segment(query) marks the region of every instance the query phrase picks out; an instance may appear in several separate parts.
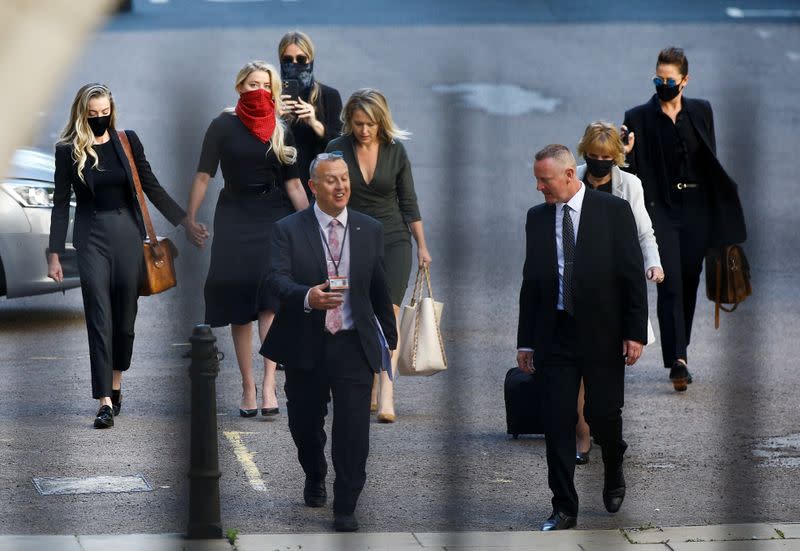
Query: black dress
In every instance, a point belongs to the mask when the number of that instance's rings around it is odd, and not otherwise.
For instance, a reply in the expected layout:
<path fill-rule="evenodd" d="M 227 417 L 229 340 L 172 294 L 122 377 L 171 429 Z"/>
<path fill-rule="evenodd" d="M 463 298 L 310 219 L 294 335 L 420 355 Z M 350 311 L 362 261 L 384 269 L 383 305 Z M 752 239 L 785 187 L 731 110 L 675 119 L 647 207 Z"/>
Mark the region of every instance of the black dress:
<path fill-rule="evenodd" d="M 340 117 L 342 108 L 342 101 L 339 93 L 336 89 L 319 83 L 320 93 L 314 105 L 316 117 L 324 126 L 324 135 L 320 138 L 308 124 L 293 117 L 289 118 L 290 128 L 294 136 L 298 154 L 297 166 L 299 176 L 310 199 L 311 195 L 308 185 L 310 162 L 320 153 L 324 152 L 327 143 L 340 135 L 342 126 Z M 308 101 L 310 97 L 303 97 L 303 101 Z"/>
<path fill-rule="evenodd" d="M 277 309 L 278 301 L 261 282 L 269 262 L 269 247 L 273 223 L 294 211 L 285 188 L 285 182 L 298 177 L 296 164 L 283 166 L 269 143 L 263 143 L 247 129 L 234 113 L 225 112 L 213 120 L 206 133 L 197 170 L 214 176 L 220 164 L 225 182 L 224 187 L 220 192 L 214 216 L 211 262 L 205 285 L 205 323 L 215 327 L 231 324 L 241 325 L 256 320 L 260 311 Z M 285 141 L 287 145 L 295 144 L 291 132 L 286 130 Z"/>

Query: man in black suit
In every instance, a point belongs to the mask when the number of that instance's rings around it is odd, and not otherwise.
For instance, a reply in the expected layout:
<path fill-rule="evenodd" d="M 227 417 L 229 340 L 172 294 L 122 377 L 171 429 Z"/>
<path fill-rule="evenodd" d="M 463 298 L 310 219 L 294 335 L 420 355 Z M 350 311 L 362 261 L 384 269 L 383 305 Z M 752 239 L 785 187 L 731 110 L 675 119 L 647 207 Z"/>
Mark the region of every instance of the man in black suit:
<path fill-rule="evenodd" d="M 685 391 L 692 378 L 687 365 L 687 354 L 703 260 L 708 249 L 745 242 L 746 227 L 736 185 L 717 159 L 712 108 L 707 100 L 684 98 L 683 93 L 689 80 L 688 61 L 682 49 L 671 47 L 659 52 L 654 81 L 656 92 L 649 101 L 626 112 L 623 129 L 631 132 L 626 148 L 628 166 L 626 170 L 637 175 L 642 181 L 646 207 L 653 223 L 665 276 L 657 288 L 658 297 L 657 306 L 664 366 L 670 370 L 670 378 L 676 391 Z"/>
<path fill-rule="evenodd" d="M 331 395 L 333 399 L 332 458 L 336 476 L 334 484 L 334 528 L 338 531 L 355 531 L 359 527 L 353 511 L 366 480 L 366 464 L 369 448 L 370 396 L 374 372 L 378 372 L 397 341 L 396 324 L 383 268 L 383 231 L 380 222 L 346 207 L 351 193 L 348 168 L 339 152 L 318 155 L 311 165 L 309 185 L 316 198 L 314 206 L 285 218 L 274 225 L 268 283 L 280 298 L 280 308 L 261 349 L 261 354 L 285 366 L 287 404 L 290 430 L 298 451 L 298 458 L 306 476 L 304 492 L 305 503 L 311 507 L 322 507 L 327 500 L 324 420 Z"/>
<path fill-rule="evenodd" d="M 569 529 L 577 524 L 578 498 L 574 484 L 576 444 L 577 398 L 582 377 L 585 384 L 585 415 L 596 443 L 601 446 L 605 470 L 603 501 L 608 512 L 618 512 L 625 495 L 622 461 L 627 445 L 623 439 L 621 411 L 624 393 L 624 366 L 637 362 L 646 341 L 647 299 L 642 255 L 633 214 L 627 201 L 608 194 L 589 190 L 576 176 L 576 162 L 568 148 L 562 145 L 550 145 L 536 153 L 534 167 L 538 190 L 544 194 L 545 203 L 529 209 L 526 226 L 526 254 L 520 298 L 517 363 L 525 373 L 540 371 L 545 389 L 546 410 L 545 429 L 549 485 L 553 493 L 553 513 L 543 525 L 542 530 Z"/>

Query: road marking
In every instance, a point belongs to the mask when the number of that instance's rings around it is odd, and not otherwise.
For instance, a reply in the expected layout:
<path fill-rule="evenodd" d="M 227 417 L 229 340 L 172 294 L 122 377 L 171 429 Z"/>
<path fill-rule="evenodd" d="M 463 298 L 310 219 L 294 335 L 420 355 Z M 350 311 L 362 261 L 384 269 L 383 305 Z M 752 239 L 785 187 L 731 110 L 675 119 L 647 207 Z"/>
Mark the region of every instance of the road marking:
<path fill-rule="evenodd" d="M 224 431 L 224 435 L 232 445 L 236 457 L 243 469 L 250 485 L 255 491 L 266 492 L 266 486 L 261 477 L 261 473 L 253 460 L 254 453 L 249 451 L 241 439 L 241 435 L 246 434 L 253 434 L 248 432 L 228 431 Z"/>
<path fill-rule="evenodd" d="M 40 495 L 92 494 L 107 493 L 148 492 L 153 489 L 141 473 L 136 475 L 118 476 L 72 477 L 33 477 L 33 483 Z"/>
<path fill-rule="evenodd" d="M 735 19 L 752 18 L 800 18 L 800 10 L 786 9 L 743 9 L 735 7 L 728 7 L 726 10 L 726 14 L 730 17 Z"/>

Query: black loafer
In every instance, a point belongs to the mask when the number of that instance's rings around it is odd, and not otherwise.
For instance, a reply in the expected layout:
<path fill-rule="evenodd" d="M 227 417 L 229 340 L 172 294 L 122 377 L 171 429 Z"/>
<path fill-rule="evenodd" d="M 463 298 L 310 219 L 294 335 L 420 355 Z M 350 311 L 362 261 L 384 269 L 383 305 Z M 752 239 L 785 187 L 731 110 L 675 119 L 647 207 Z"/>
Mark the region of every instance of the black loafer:
<path fill-rule="evenodd" d="M 675 362 L 670 370 L 669 378 L 673 384 L 674 390 L 681 392 L 686 391 L 689 383 L 690 374 L 689 373 L 686 364 L 676 361 Z"/>
<path fill-rule="evenodd" d="M 116 390 L 112 389 L 112 397 L 111 395 L 112 407 L 113 413 L 115 417 L 119 415 L 121 411 L 122 399 L 121 389 Z"/>
<path fill-rule="evenodd" d="M 110 428 L 114 426 L 113 410 L 111 406 L 104 405 L 100 407 L 94 421 L 94 428 L 101 429 Z"/>
<path fill-rule="evenodd" d="M 591 451 L 592 447 L 592 443 L 590 441 L 590 448 L 585 452 L 579 452 L 581 451 L 576 452 L 576 465 L 584 465 L 590 462 L 590 458 L 589 455 Z"/>
<path fill-rule="evenodd" d="M 327 494 L 324 480 L 320 481 L 315 481 L 307 477 L 306 480 L 303 495 L 305 504 L 309 507 L 315 508 L 319 508 L 324 506 L 327 500 Z"/>
<path fill-rule="evenodd" d="M 623 473 L 622 462 L 611 468 L 606 467 L 605 478 L 603 492 L 603 501 L 607 511 L 611 513 L 618 512 L 623 502 L 626 492 L 626 485 Z"/>
<path fill-rule="evenodd" d="M 359 528 L 358 521 L 353 513 L 346 514 L 344 513 L 334 513 L 334 529 L 338 532 L 356 532 Z"/>
<path fill-rule="evenodd" d="M 552 515 L 546 520 L 541 529 L 543 531 L 566 530 L 575 527 L 577 523 L 577 518 L 574 516 L 570 516 L 563 513 L 554 511 Z"/>

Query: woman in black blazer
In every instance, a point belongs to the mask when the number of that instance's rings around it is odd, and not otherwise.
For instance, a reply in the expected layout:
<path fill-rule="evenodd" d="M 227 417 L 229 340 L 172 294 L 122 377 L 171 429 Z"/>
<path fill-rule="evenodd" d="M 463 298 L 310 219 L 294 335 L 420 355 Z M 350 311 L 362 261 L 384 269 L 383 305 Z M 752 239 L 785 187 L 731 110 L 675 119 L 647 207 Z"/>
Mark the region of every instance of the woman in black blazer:
<path fill-rule="evenodd" d="M 654 81 L 656 93 L 649 101 L 626 112 L 623 130 L 631 133 L 626 147 L 628 170 L 642 180 L 646 207 L 653 223 L 665 276 L 657 288 L 657 306 L 664 366 L 670 369 L 670 378 L 676 391 L 685 391 L 692 378 L 687 365 L 687 354 L 703 260 L 708 249 L 740 243 L 746 240 L 746 227 L 736 185 L 717 159 L 712 108 L 707 100 L 684 98 L 683 93 L 689 80 L 688 61 L 682 49 L 670 47 L 659 52 Z"/>
<path fill-rule="evenodd" d="M 115 129 L 116 107 L 110 90 L 103 84 L 91 83 L 80 88 L 73 102 L 69 121 L 55 147 L 55 180 L 48 260 L 48 276 L 58 282 L 64 278 L 59 256 L 64 250 L 69 217 L 70 200 L 73 190 L 77 202 L 72 242 L 77 252 L 90 352 L 92 394 L 101 404 L 94 422 L 95 428 L 110 428 L 121 409 L 121 374 L 130 367 L 133 345 L 139 281 L 143 259 L 142 242 L 146 234 L 141 210 L 137 199 L 130 166 Z M 151 169 L 138 136 L 132 131 L 126 131 L 144 192 L 161 213 L 174 225 L 186 225 L 186 214 L 159 184 Z"/>
<path fill-rule="evenodd" d="M 295 139 L 298 173 L 310 200 L 311 196 L 308 184 L 310 163 L 318 154 L 323 152 L 327 143 L 340 135 L 342 124 L 340 117 L 342 109 L 342 102 L 340 94 L 337 90 L 316 80 L 314 73 L 315 47 L 309 36 L 301 31 L 292 31 L 283 36 L 278 47 L 281 76 L 284 86 L 288 80 L 296 80 L 299 85 L 299 96 L 293 98 L 289 95 L 282 95 L 284 116 Z"/>

